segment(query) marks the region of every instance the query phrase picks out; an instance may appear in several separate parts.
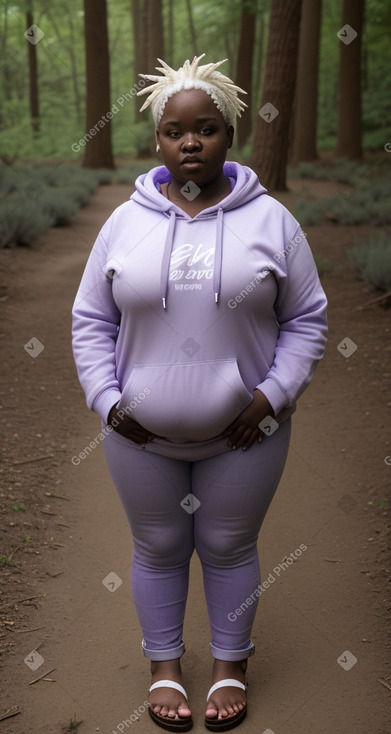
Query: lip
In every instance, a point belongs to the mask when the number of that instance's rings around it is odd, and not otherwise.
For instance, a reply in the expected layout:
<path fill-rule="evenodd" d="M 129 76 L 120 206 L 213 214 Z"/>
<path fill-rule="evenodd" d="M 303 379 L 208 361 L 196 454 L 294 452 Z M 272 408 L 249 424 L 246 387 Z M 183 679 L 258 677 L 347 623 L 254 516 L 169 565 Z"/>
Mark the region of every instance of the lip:
<path fill-rule="evenodd" d="M 202 159 L 196 156 L 188 156 L 181 161 L 181 165 L 190 166 L 194 166 L 199 165 L 204 163 Z"/>

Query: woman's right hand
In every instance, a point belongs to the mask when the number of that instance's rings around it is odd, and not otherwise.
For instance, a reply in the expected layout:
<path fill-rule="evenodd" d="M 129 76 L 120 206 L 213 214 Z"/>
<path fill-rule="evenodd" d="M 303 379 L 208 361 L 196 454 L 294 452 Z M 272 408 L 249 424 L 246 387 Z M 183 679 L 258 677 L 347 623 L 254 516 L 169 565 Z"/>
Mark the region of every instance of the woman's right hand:
<path fill-rule="evenodd" d="M 111 425 L 116 432 L 138 444 L 145 444 L 153 440 L 155 435 L 148 431 L 136 421 L 124 413 L 123 409 L 118 408 L 114 405 L 109 412 L 108 421 L 108 425 Z"/>

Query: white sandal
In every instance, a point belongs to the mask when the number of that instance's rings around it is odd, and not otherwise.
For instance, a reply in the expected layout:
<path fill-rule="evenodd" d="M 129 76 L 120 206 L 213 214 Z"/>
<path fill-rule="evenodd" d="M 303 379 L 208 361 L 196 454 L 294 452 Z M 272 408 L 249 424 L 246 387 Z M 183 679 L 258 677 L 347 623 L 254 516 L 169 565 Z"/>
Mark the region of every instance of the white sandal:
<path fill-rule="evenodd" d="M 161 716 L 153 712 L 149 705 L 148 709 L 152 720 L 159 726 L 168 731 L 175 732 L 185 732 L 190 730 L 193 725 L 192 717 L 184 717 L 176 719 Z M 159 680 L 151 685 L 149 689 L 149 693 L 156 689 L 165 687 L 174 689 L 180 692 L 187 701 L 188 697 L 186 691 L 179 683 L 171 680 Z"/>
<path fill-rule="evenodd" d="M 239 725 L 244 719 L 247 713 L 247 705 L 245 708 L 233 715 L 220 719 L 216 717 L 211 718 L 209 717 L 205 717 L 205 726 L 208 730 L 217 732 L 222 731 L 227 731 L 232 729 Z M 210 689 L 207 696 L 207 702 L 216 690 L 225 687 L 235 687 L 246 691 L 246 685 L 235 679 L 224 679 L 215 683 Z"/>

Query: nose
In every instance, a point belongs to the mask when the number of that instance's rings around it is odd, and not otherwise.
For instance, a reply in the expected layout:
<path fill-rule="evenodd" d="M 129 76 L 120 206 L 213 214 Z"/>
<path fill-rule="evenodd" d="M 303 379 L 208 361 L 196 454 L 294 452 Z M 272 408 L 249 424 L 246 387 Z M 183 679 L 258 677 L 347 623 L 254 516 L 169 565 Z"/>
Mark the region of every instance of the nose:
<path fill-rule="evenodd" d="M 197 136 L 192 133 L 187 133 L 184 137 L 182 144 L 182 149 L 188 151 L 198 150 L 202 147 L 201 146 L 200 142 Z"/>

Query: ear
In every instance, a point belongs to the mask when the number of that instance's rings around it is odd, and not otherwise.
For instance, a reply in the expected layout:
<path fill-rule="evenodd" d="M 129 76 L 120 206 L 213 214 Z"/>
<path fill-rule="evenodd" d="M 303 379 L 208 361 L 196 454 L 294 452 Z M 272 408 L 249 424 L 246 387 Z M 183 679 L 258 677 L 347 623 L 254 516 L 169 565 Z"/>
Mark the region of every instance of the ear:
<path fill-rule="evenodd" d="M 228 140 L 227 149 L 229 149 L 232 147 L 234 135 L 234 128 L 231 124 L 227 129 L 227 136 Z"/>
<path fill-rule="evenodd" d="M 155 131 L 155 136 L 156 144 L 159 145 L 160 145 L 160 140 L 159 131 L 157 128 Z"/>

